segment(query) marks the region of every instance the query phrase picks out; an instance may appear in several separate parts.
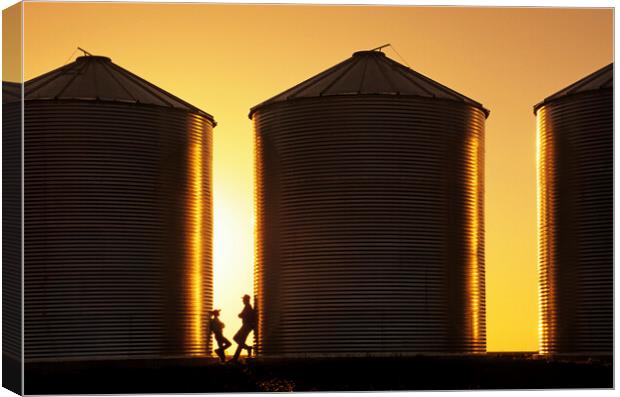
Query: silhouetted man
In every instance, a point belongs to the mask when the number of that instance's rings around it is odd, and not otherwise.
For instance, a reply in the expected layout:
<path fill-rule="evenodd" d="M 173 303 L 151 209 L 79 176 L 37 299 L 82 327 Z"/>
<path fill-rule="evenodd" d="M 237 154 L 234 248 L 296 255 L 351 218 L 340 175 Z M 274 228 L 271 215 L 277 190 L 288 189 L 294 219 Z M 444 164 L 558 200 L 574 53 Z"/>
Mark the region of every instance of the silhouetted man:
<path fill-rule="evenodd" d="M 227 339 L 223 335 L 223 328 L 225 327 L 224 323 L 219 320 L 220 310 L 213 310 L 211 313 L 212 318 L 210 320 L 210 330 L 214 335 L 219 348 L 214 350 L 223 363 L 225 360 L 225 350 L 233 344 Z"/>
<path fill-rule="evenodd" d="M 236 361 L 243 349 L 247 350 L 249 357 L 252 353 L 252 347 L 247 345 L 245 342 L 250 332 L 256 328 L 257 322 L 257 317 L 255 309 L 250 305 L 250 296 L 246 294 L 242 298 L 244 305 L 244 310 L 238 315 L 242 320 L 242 325 L 238 332 L 234 335 L 233 339 L 238 345 L 235 353 L 231 361 Z"/>

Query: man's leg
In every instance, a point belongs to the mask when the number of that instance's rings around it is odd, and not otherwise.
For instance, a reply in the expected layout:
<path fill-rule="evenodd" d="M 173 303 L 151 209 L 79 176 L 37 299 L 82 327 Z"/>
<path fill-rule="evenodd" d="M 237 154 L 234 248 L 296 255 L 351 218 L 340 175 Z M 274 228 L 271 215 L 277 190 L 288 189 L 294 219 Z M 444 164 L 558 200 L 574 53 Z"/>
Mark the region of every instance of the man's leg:
<path fill-rule="evenodd" d="M 237 361 L 241 352 L 243 345 L 239 344 L 238 344 L 237 348 L 233 357 L 231 360 L 232 361 Z"/>
<path fill-rule="evenodd" d="M 233 337 L 233 338 L 238 345 L 234 356 L 233 359 L 235 361 L 237 360 L 240 354 L 243 349 L 248 349 L 248 347 L 245 343 L 245 339 L 246 340 L 248 335 L 251 330 L 247 330 L 243 328 Z"/>
<path fill-rule="evenodd" d="M 246 344 L 247 334 L 246 336 L 241 342 L 239 346 L 242 348 L 240 349 L 244 349 L 248 352 L 248 356 L 251 356 L 252 351 L 252 347 Z"/>

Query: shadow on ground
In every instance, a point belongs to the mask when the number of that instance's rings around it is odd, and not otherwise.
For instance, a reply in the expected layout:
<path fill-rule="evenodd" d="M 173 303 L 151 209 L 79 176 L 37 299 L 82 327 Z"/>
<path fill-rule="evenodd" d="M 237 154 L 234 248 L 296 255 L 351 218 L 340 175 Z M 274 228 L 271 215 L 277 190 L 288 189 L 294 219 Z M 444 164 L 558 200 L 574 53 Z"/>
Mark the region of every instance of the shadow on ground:
<path fill-rule="evenodd" d="M 574 358 L 552 359 L 537 358 L 530 355 L 499 355 L 489 354 L 480 356 L 436 357 L 425 356 L 380 358 L 372 357 L 317 359 L 283 359 L 249 360 L 235 364 L 229 363 L 223 364 L 211 359 L 161 360 L 142 360 L 46 363 L 27 364 L 25 370 L 25 390 L 26 394 L 151 393 L 297 391 L 425 390 L 512 389 L 583 388 L 613 388 L 613 370 L 611 358 L 603 359 Z"/>

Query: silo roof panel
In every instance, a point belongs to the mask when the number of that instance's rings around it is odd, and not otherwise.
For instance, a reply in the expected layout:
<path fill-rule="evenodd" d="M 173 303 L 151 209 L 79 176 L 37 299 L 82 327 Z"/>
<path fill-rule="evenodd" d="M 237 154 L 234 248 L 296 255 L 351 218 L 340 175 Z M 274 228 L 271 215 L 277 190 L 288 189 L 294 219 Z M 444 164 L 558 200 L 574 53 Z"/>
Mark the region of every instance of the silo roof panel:
<path fill-rule="evenodd" d="M 428 88 L 426 83 L 410 78 L 407 73 L 403 73 L 397 67 L 395 70 L 394 66 L 386 63 L 381 65 L 382 70 L 389 74 L 390 81 L 399 89 L 398 94 L 420 96 L 433 96 L 432 91 Z"/>
<path fill-rule="evenodd" d="M 21 95 L 22 97 L 21 88 L 21 83 L 2 81 L 2 103 L 8 103 L 17 102 L 21 101 Z"/>
<path fill-rule="evenodd" d="M 118 96 L 123 95 L 122 92 L 131 97 L 131 100 L 141 103 L 148 103 L 163 106 L 168 106 L 168 103 L 159 95 L 152 95 L 152 88 L 135 82 L 135 76 L 130 75 L 123 73 L 123 69 L 119 68 L 119 72 L 115 77 L 116 85 L 114 85 L 118 91 Z M 127 90 L 127 87 L 131 87 L 131 90 Z"/>
<path fill-rule="evenodd" d="M 67 67 L 62 72 L 57 74 L 53 73 L 49 73 L 28 81 L 25 83 L 24 94 L 25 99 L 54 99 L 63 89 L 79 71 L 73 67 Z M 43 89 L 39 89 L 42 87 L 46 87 Z"/>
<path fill-rule="evenodd" d="M 153 105 L 183 110 L 205 116 L 213 121 L 212 116 L 123 68 L 111 62 L 110 58 L 99 56 L 80 56 L 73 62 L 25 82 L 25 100 L 90 100 L 113 101 Z"/>
<path fill-rule="evenodd" d="M 389 76 L 389 71 L 386 71 L 381 67 L 382 63 L 373 60 L 365 63 L 365 70 L 360 83 L 360 92 L 370 94 L 395 92 L 398 88 Z"/>
<path fill-rule="evenodd" d="M 338 78 L 334 80 L 332 84 L 325 89 L 322 93 L 322 95 L 331 95 L 352 94 L 361 93 L 361 87 L 365 73 L 365 69 L 368 63 L 356 62 L 351 62 L 346 69 L 345 67 L 339 74 Z"/>
<path fill-rule="evenodd" d="M 563 98 L 568 96 L 591 91 L 595 91 L 600 89 L 613 88 L 613 62 L 574 83 L 564 88 L 540 102 L 534 106 L 534 113 L 536 113 L 537 109 L 546 104 L 552 101 Z"/>
<path fill-rule="evenodd" d="M 372 94 L 395 95 L 406 95 L 433 98 L 440 98 L 468 104 L 483 110 L 488 117 L 489 111 L 479 103 L 427 77 L 420 74 L 405 66 L 386 57 L 384 53 L 377 51 L 361 51 L 355 53 L 348 59 L 291 88 L 252 108 L 250 112 L 250 118 L 253 112 L 262 107 L 275 103 L 304 98 L 343 95 L 359 95 Z"/>
<path fill-rule="evenodd" d="M 62 79 L 63 84 L 58 87 L 62 90 L 56 94 L 56 99 L 74 99 L 78 98 L 91 99 L 96 99 L 101 98 L 101 90 L 99 90 L 96 83 L 100 77 L 97 75 L 96 66 L 94 63 L 84 62 L 79 69 L 76 70 L 68 76 L 69 78 Z M 100 85 L 104 87 L 108 85 L 108 81 L 100 81 Z"/>
<path fill-rule="evenodd" d="M 331 68 L 316 76 L 318 79 L 310 79 L 298 85 L 296 90 L 288 90 L 278 96 L 284 96 L 273 102 L 282 101 L 287 99 L 316 97 L 323 96 L 328 89 L 339 79 L 342 77 L 342 72 L 351 65 L 350 59 L 340 64 L 344 68 Z M 284 97 L 285 94 L 290 94 L 289 98 Z"/>

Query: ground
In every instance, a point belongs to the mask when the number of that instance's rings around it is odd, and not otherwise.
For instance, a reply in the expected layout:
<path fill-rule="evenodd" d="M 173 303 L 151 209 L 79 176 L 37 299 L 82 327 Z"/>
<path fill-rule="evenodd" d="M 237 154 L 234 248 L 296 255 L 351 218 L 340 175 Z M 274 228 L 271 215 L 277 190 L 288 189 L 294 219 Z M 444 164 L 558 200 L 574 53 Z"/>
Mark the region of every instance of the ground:
<path fill-rule="evenodd" d="M 432 390 L 505 389 L 590 388 L 613 388 L 612 358 L 575 357 L 571 358 L 546 358 L 528 354 L 487 354 L 478 356 L 454 356 L 372 357 L 304 359 L 243 359 L 238 363 L 220 363 L 213 359 L 155 360 L 135 360 L 88 362 L 38 363 L 27 364 L 25 370 L 25 390 L 26 394 L 153 393 L 296 391 Z"/>

